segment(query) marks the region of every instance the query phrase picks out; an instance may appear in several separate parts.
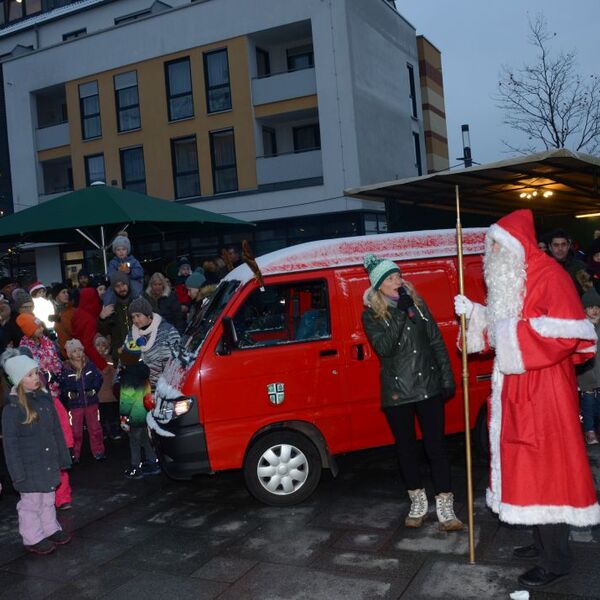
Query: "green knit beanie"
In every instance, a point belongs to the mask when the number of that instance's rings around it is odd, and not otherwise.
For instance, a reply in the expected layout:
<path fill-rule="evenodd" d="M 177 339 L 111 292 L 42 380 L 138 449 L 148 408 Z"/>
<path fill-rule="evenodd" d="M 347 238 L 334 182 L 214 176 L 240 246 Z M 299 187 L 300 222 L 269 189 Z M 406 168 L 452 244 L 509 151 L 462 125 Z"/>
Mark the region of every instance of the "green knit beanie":
<path fill-rule="evenodd" d="M 378 290 L 385 279 L 391 274 L 395 272 L 400 273 L 400 268 L 392 261 L 388 259 L 383 259 L 379 258 L 373 254 L 369 254 L 364 257 L 364 265 L 368 273 L 373 290 Z"/>

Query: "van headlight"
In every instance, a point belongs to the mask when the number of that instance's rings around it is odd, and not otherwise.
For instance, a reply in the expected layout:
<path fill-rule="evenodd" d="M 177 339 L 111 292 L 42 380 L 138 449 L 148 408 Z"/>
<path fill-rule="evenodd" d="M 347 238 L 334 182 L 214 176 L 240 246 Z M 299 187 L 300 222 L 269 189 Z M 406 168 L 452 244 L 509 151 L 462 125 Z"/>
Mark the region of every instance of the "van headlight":
<path fill-rule="evenodd" d="M 187 397 L 184 396 L 172 399 L 161 399 L 158 404 L 153 414 L 159 423 L 166 424 L 172 420 L 188 413 L 193 405 L 194 401 L 192 397 Z"/>
<path fill-rule="evenodd" d="M 192 398 L 186 397 L 179 399 L 175 400 L 173 408 L 174 417 L 178 417 L 188 413 L 193 403 Z"/>

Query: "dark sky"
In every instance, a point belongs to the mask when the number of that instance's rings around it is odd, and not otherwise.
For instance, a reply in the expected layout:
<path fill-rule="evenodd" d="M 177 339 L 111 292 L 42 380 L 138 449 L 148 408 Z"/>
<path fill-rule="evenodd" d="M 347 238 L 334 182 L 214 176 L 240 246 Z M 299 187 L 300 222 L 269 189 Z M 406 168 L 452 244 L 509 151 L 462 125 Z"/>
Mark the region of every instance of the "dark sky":
<path fill-rule="evenodd" d="M 482 163 L 505 159 L 514 155 L 507 151 L 501 140 L 517 141 L 516 134 L 502 123 L 502 113 L 496 107 L 493 99 L 502 65 L 518 66 L 535 63 L 536 51 L 527 43 L 528 25 L 528 14 L 533 17 L 541 11 L 546 16 L 549 31 L 557 34 L 551 45 L 557 50 L 576 50 L 579 70 L 585 76 L 600 72 L 600 0 L 457 0 L 450 2 L 443 0 L 396 0 L 397 9 L 416 29 L 418 34 L 424 34 L 442 53 L 447 123 L 451 166 L 457 164 L 455 158 L 462 155 L 460 127 L 464 122 L 470 125 L 472 153 L 474 159 Z"/>

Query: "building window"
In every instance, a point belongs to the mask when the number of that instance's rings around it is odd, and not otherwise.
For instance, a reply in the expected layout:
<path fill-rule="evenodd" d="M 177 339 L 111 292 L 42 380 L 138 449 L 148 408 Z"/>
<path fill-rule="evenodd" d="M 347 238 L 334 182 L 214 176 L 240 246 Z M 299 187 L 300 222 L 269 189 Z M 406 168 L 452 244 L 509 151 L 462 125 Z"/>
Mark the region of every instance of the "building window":
<path fill-rule="evenodd" d="M 257 77 L 266 77 L 271 74 L 270 61 L 270 57 L 268 52 L 256 47 Z"/>
<path fill-rule="evenodd" d="M 204 67 L 207 102 L 207 112 L 209 113 L 227 110 L 232 108 L 229 78 L 228 59 L 227 50 L 225 49 L 204 54 Z"/>
<path fill-rule="evenodd" d="M 171 140 L 171 147 L 173 170 L 175 194 L 175 198 L 184 198 L 200 195 L 200 182 L 196 140 L 195 136 L 179 139 Z"/>
<path fill-rule="evenodd" d="M 312 124 L 310 125 L 302 126 L 293 128 L 293 132 L 294 152 L 302 152 L 320 149 L 321 145 L 320 140 L 320 132 L 318 124 Z"/>
<path fill-rule="evenodd" d="M 289 49 L 287 51 L 287 67 L 288 71 L 295 71 L 314 67 L 314 54 L 312 45 L 307 45 Z"/>
<path fill-rule="evenodd" d="M 143 147 L 136 147 L 120 150 L 120 156 L 121 168 L 122 188 L 141 193 L 146 193 L 145 169 L 144 164 Z"/>
<path fill-rule="evenodd" d="M 98 81 L 92 81 L 87 83 L 79 85 L 80 111 L 81 119 L 82 139 L 88 139 L 95 138 L 101 136 L 101 125 L 99 101 L 98 88 Z"/>
<path fill-rule="evenodd" d="M 67 41 L 73 39 L 83 36 L 87 34 L 87 30 L 86 28 L 82 28 L 71 32 L 66 33 L 62 35 L 62 39 L 63 41 Z"/>
<path fill-rule="evenodd" d="M 114 76 L 116 106 L 118 121 L 118 131 L 121 132 L 139 129 L 141 125 L 140 116 L 139 99 L 137 77 L 137 71 L 132 71 Z"/>
<path fill-rule="evenodd" d="M 216 132 L 210 132 L 210 139 L 212 166 L 214 193 L 220 193 L 234 191 L 238 189 L 237 173 L 235 149 L 234 136 L 233 129 Z"/>
<path fill-rule="evenodd" d="M 114 18 L 114 24 L 117 25 L 125 23 L 134 21 L 152 14 L 152 10 L 150 8 L 148 9 L 140 10 L 140 11 Z"/>
<path fill-rule="evenodd" d="M 169 116 L 169 122 L 194 116 L 190 62 L 190 58 L 184 58 L 171 62 L 165 63 L 166 84 Z"/>
<path fill-rule="evenodd" d="M 104 158 L 103 154 L 97 154 L 84 157 L 85 165 L 86 186 L 90 186 L 94 182 L 106 182 Z"/>
<path fill-rule="evenodd" d="M 277 155 L 277 146 L 276 133 L 274 129 L 267 127 L 262 127 L 263 151 L 263 156 L 268 157 Z"/>
<path fill-rule="evenodd" d="M 416 90 L 415 83 L 414 69 L 412 65 L 407 64 L 408 75 L 409 79 L 409 84 L 410 96 L 411 104 L 412 116 L 416 118 L 418 117 L 417 106 Z"/>
<path fill-rule="evenodd" d="M 420 137 L 418 133 L 413 133 L 414 148 L 415 156 L 415 166 L 417 170 L 419 176 L 423 174 L 422 169 L 421 150 Z"/>

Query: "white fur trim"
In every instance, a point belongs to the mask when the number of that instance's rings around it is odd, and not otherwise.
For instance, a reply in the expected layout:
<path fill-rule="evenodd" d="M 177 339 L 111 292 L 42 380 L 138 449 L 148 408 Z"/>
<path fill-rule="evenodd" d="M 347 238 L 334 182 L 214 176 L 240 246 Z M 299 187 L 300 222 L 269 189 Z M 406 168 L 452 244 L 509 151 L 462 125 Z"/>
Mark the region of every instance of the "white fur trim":
<path fill-rule="evenodd" d="M 516 253 L 523 262 L 525 261 L 525 251 L 522 245 L 517 238 L 501 227 L 497 223 L 490 226 L 487 235 L 489 238 Z"/>
<path fill-rule="evenodd" d="M 159 435 L 163 437 L 175 437 L 175 434 L 171 432 L 165 430 L 160 427 L 154 418 L 151 412 L 147 412 L 146 419 L 147 425 L 150 429 L 154 431 Z"/>
<path fill-rule="evenodd" d="M 596 503 L 582 508 L 565 505 L 537 505 L 521 506 L 504 503 L 500 503 L 499 510 L 491 507 L 498 514 L 501 521 L 515 525 L 537 525 L 563 523 L 579 527 L 585 527 L 597 525 L 600 521 L 600 506 Z"/>
<path fill-rule="evenodd" d="M 181 397 L 183 394 L 181 391 L 175 388 L 168 383 L 162 375 L 158 381 L 156 387 L 154 395 L 156 399 L 173 399 Z"/>
<path fill-rule="evenodd" d="M 496 360 L 499 370 L 505 374 L 520 374 L 525 372 L 522 356 L 518 341 L 517 332 L 518 319 L 514 318 L 509 319 L 503 319 L 495 323 L 495 338 Z"/>
<path fill-rule="evenodd" d="M 503 374 L 498 370 L 497 359 L 494 363 L 492 375 L 492 391 L 490 400 L 488 404 L 489 416 L 490 466 L 490 486 L 486 491 L 486 500 L 487 504 L 494 512 L 498 512 L 498 508 L 501 501 L 501 485 L 502 479 L 500 455 L 500 434 L 502 419 L 502 406 L 501 399 L 503 384 Z"/>
<path fill-rule="evenodd" d="M 587 319 L 565 319 L 543 316 L 530 319 L 530 323 L 533 329 L 539 334 L 545 337 L 558 338 L 567 338 L 593 340 L 597 340 L 597 336 L 593 324 Z"/>
<path fill-rule="evenodd" d="M 468 320 L 467 337 L 467 353 L 479 353 L 486 349 L 486 345 L 485 332 L 487 328 L 487 319 L 486 308 L 480 304 L 476 303 L 473 303 L 473 310 L 470 319 Z"/>

